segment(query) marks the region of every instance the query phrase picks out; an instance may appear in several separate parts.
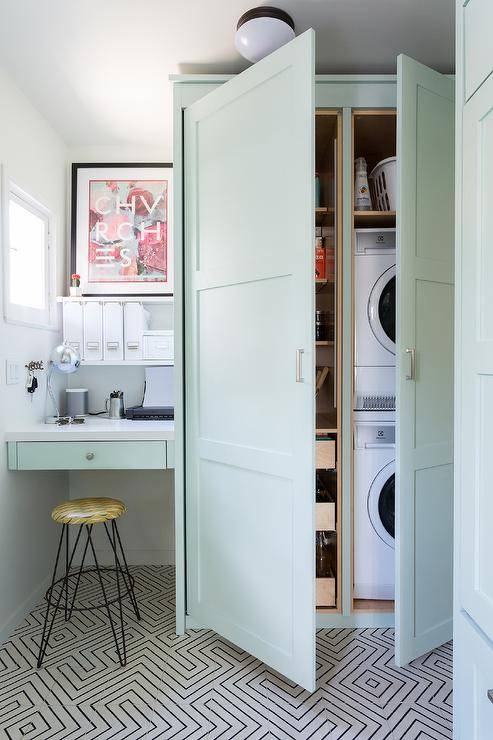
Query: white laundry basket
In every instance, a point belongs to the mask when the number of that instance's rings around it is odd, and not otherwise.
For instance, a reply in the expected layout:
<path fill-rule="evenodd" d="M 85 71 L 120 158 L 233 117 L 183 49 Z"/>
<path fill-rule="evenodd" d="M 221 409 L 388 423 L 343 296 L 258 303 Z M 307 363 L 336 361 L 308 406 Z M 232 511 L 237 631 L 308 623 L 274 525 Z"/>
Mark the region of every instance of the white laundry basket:
<path fill-rule="evenodd" d="M 372 189 L 373 203 L 377 205 L 379 211 L 396 211 L 396 192 L 397 186 L 396 157 L 389 157 L 379 162 L 373 169 L 370 175 Z"/>

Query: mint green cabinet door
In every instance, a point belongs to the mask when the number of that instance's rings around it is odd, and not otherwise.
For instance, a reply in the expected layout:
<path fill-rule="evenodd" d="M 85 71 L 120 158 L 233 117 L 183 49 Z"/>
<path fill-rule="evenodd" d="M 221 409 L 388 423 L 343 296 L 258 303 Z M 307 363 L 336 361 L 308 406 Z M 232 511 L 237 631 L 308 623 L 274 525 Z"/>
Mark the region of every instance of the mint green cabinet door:
<path fill-rule="evenodd" d="M 185 110 L 185 297 L 187 612 L 196 623 L 214 630 L 311 691 L 315 686 L 314 474 L 314 319 L 313 254 L 314 232 L 314 32 L 310 30 Z"/>
<path fill-rule="evenodd" d="M 459 451 L 461 463 L 459 472 L 460 508 L 459 568 L 458 579 L 460 604 L 493 642 L 493 447 L 492 422 L 493 400 L 493 186 L 493 76 L 490 76 L 463 108 L 462 155 L 462 198 L 461 291 L 459 301 L 460 318 L 458 356 L 458 376 Z"/>
<path fill-rule="evenodd" d="M 396 662 L 401 666 L 452 637 L 453 480 L 453 428 L 454 196 L 454 82 L 401 54 L 398 59 L 398 189 L 397 294 L 397 344 L 396 348 L 397 382 L 396 477 Z"/>

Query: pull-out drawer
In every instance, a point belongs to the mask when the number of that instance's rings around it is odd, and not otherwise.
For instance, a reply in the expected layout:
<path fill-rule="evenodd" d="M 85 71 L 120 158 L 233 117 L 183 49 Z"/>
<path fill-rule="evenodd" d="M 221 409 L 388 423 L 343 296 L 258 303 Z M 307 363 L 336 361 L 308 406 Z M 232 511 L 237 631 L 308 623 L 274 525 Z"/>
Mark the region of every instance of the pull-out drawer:
<path fill-rule="evenodd" d="M 165 469 L 167 465 L 167 443 L 163 440 L 151 440 L 153 441 L 85 442 L 55 441 L 45 442 L 9 442 L 9 468 L 19 470 L 89 470 L 112 469 Z"/>
<path fill-rule="evenodd" d="M 318 502 L 316 505 L 316 531 L 336 531 L 335 503 L 331 502 Z"/>
<path fill-rule="evenodd" d="M 329 578 L 316 578 L 316 607 L 335 607 L 336 603 L 336 583 L 335 578 Z"/>
<path fill-rule="evenodd" d="M 316 469 L 334 469 L 336 466 L 336 444 L 334 439 L 321 440 L 317 439 L 316 444 Z"/>

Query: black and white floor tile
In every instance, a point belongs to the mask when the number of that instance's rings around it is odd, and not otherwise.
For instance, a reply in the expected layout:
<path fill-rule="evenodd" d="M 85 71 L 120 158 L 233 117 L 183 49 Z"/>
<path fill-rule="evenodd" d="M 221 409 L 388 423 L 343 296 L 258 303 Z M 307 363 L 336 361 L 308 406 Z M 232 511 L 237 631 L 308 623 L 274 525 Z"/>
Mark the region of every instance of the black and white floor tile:
<path fill-rule="evenodd" d="M 56 623 L 42 670 L 34 668 L 43 617 L 43 604 L 36 608 L 0 649 L 0 740 L 212 740 L 410 740 L 446 740 L 452 738 L 452 649 L 450 643 L 403 668 L 397 668 L 393 660 L 393 631 L 389 629 L 321 629 L 317 635 L 317 691 L 311 695 L 211 631 L 193 630 L 180 637 L 174 633 L 174 568 L 149 566 L 133 568 L 142 619 L 138 623 L 129 607 L 126 611 L 128 660 L 125 669 L 118 665 L 111 632 L 103 613 L 78 613 L 67 624 L 61 616 Z"/>

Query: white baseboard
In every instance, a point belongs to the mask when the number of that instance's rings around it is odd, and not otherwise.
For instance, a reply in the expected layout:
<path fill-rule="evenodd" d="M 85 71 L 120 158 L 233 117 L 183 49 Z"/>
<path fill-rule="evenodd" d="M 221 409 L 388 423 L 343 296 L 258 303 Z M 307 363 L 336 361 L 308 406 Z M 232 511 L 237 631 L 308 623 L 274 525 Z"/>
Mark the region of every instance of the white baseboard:
<path fill-rule="evenodd" d="M 4 624 L 0 628 L 0 644 L 8 640 L 14 630 L 23 622 L 26 617 L 43 599 L 50 582 L 50 578 L 48 575 L 46 578 L 14 612 L 10 616 Z"/>

